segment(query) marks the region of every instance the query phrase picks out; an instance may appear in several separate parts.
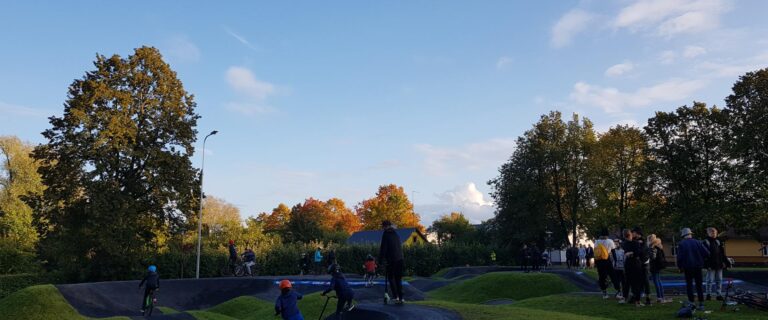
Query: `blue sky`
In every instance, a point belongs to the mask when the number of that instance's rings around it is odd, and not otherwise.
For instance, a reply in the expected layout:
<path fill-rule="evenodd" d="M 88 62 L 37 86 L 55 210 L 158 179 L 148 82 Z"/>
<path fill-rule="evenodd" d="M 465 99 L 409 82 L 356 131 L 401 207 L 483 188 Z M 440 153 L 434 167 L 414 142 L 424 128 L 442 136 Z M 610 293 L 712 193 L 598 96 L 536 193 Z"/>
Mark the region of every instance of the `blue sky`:
<path fill-rule="evenodd" d="M 102 1 L 54 2 L 33 1 L 0 3 L 0 135 L 15 135 L 33 143 L 44 142 L 40 133 L 48 127 L 46 116 L 60 114 L 68 85 L 92 68 L 95 53 L 129 55 L 136 46 L 157 46 L 198 103 L 200 138 L 215 128 L 221 132 L 207 141 L 205 190 L 238 206 L 245 217 L 269 210 L 281 202 L 292 205 L 312 196 L 323 200 L 339 196 L 351 206 L 373 195 L 380 184 L 397 183 L 411 194 L 425 224 L 452 210 L 464 211 L 475 223 L 492 216 L 493 209 L 486 182 L 496 176 L 497 168 L 514 152 L 515 138 L 531 127 L 540 115 L 554 109 L 589 117 L 601 132 L 618 123 L 642 126 L 655 110 L 668 111 L 694 100 L 721 105 L 739 74 L 768 66 L 768 24 L 762 15 L 768 11 L 768 2 L 719 0 L 611 1 L 400 1 L 230 2 L 219 4 L 178 1 L 114 3 Z"/>

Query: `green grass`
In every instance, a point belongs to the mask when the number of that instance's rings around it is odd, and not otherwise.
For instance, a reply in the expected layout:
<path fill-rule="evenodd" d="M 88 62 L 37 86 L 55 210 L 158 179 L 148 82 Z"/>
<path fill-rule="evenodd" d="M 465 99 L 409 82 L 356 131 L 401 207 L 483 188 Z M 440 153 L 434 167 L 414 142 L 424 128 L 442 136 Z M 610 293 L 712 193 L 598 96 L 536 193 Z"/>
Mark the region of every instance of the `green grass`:
<path fill-rule="evenodd" d="M 176 310 L 168 307 L 158 306 L 154 307 L 158 310 L 159 310 L 165 315 L 178 313 L 180 312 Z"/>
<path fill-rule="evenodd" d="M 206 310 L 194 311 L 186 311 L 197 319 L 206 320 L 218 320 L 239 319 L 243 320 L 268 319 L 274 318 L 274 303 L 247 296 L 243 296 L 228 301 L 213 307 Z M 318 293 L 305 295 L 302 300 L 299 300 L 298 305 L 305 319 L 311 319 L 318 318 L 326 299 Z M 331 300 L 326 310 L 326 316 L 335 311 L 335 300 Z"/>
<path fill-rule="evenodd" d="M 592 319 L 607 319 L 552 311 L 523 308 L 518 307 L 514 305 L 498 305 L 494 306 L 488 305 L 471 304 L 432 300 L 417 302 L 417 303 L 456 311 L 466 320 L 485 320 L 518 319 L 523 320 L 532 319 L 569 320 Z"/>
<path fill-rule="evenodd" d="M 442 268 L 432 275 L 431 278 L 438 279 L 443 279 L 444 276 L 450 268 Z"/>
<path fill-rule="evenodd" d="M 49 284 L 32 286 L 19 290 L 0 300 L 0 319 L 29 320 L 59 319 L 68 320 L 79 320 L 88 318 L 81 315 L 68 303 L 55 286 Z M 126 317 L 112 317 L 108 318 L 100 318 L 98 319 L 111 320 L 130 319 Z"/>
<path fill-rule="evenodd" d="M 604 300 L 596 295 L 562 294 L 528 299 L 514 303 L 513 306 L 530 309 L 549 310 L 571 314 L 621 320 L 631 319 L 636 320 L 646 319 L 651 320 L 673 318 L 681 304 L 676 301 L 681 299 L 676 297 L 675 302 L 666 304 L 655 304 L 649 307 L 638 308 L 633 305 L 619 305 L 614 299 Z M 728 319 L 768 319 L 768 313 L 754 310 L 743 307 L 737 312 L 719 310 L 720 301 L 711 301 L 706 303 L 707 309 L 714 312 L 705 315 L 708 320 Z"/>
<path fill-rule="evenodd" d="M 529 298 L 576 291 L 578 289 L 573 285 L 564 281 L 557 275 L 544 273 L 526 274 L 511 272 L 498 272 L 485 274 L 465 281 L 456 283 L 440 288 L 429 293 L 428 297 L 432 299 L 463 303 L 480 303 L 490 300 L 503 298 L 507 299 L 520 300 Z"/>

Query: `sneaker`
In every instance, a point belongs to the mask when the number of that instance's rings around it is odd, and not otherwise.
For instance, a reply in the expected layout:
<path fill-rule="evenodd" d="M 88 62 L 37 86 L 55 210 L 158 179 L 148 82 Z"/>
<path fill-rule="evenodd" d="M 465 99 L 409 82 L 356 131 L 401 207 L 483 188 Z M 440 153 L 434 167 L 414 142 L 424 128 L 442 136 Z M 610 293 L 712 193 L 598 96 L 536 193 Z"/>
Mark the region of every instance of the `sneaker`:
<path fill-rule="evenodd" d="M 706 300 L 709 301 L 711 300 L 711 295 L 709 294 L 706 295 Z"/>
<path fill-rule="evenodd" d="M 353 310 L 356 306 L 354 303 L 355 302 L 350 301 L 347 306 L 346 311 L 348 312 Z"/>
<path fill-rule="evenodd" d="M 602 295 L 603 299 L 608 299 L 609 297 L 606 291 L 602 291 Z"/>
<path fill-rule="evenodd" d="M 620 304 L 625 304 L 626 302 L 626 300 L 624 298 L 620 298 L 618 302 Z"/>
<path fill-rule="evenodd" d="M 721 301 L 723 300 L 723 296 L 721 295 L 717 295 L 716 300 Z"/>
<path fill-rule="evenodd" d="M 647 298 L 646 297 L 645 304 L 647 306 L 651 306 L 651 300 Z"/>
<path fill-rule="evenodd" d="M 623 299 L 623 296 L 621 292 L 617 292 L 615 295 L 616 299 Z"/>
<path fill-rule="evenodd" d="M 644 305 L 638 301 L 638 302 L 635 303 L 635 306 L 638 307 L 643 307 Z"/>

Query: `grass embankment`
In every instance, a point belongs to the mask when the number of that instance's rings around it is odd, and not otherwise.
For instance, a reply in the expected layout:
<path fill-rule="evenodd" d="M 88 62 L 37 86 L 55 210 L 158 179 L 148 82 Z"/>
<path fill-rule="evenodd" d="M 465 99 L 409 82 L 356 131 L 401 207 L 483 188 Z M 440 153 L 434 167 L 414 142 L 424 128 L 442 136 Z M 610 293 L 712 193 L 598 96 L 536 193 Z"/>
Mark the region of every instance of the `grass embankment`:
<path fill-rule="evenodd" d="M 431 299 L 462 303 L 481 303 L 495 299 L 511 299 L 516 301 L 529 298 L 578 291 L 575 286 L 563 280 L 557 275 L 544 273 L 526 274 L 511 272 L 495 272 L 486 274 L 464 281 L 456 283 L 432 291 L 427 295 Z"/>
<path fill-rule="evenodd" d="M 274 318 L 274 305 L 273 303 L 248 296 L 242 296 L 223 303 L 206 310 L 192 311 L 187 312 L 200 320 L 225 320 L 236 319 L 243 320 L 270 319 Z M 316 293 L 305 295 L 298 305 L 305 319 L 313 319 L 318 318 L 327 298 Z M 336 300 L 331 299 L 328 303 L 325 315 L 330 315 L 335 309 Z"/>
<path fill-rule="evenodd" d="M 73 320 L 88 319 L 81 315 L 73 308 L 53 285 L 39 285 L 29 287 L 15 292 L 0 300 L 0 319 L 29 320 L 37 320 L 58 319 Z M 107 319 L 115 320 L 120 319 L 129 319 L 124 317 L 115 317 Z"/>

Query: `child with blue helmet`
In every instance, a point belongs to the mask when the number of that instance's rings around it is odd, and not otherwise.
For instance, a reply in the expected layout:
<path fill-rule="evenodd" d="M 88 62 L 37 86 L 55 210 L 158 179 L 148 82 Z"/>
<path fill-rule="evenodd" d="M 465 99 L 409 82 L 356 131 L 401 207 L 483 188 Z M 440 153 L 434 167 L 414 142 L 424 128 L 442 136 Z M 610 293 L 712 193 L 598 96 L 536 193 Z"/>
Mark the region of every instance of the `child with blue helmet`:
<path fill-rule="evenodd" d="M 140 283 L 138 288 L 140 288 L 146 283 L 144 295 L 142 301 L 142 305 L 141 312 L 143 313 L 147 306 L 147 299 L 155 290 L 159 289 L 159 276 L 157 272 L 157 267 L 154 265 L 149 265 L 147 273 Z"/>

